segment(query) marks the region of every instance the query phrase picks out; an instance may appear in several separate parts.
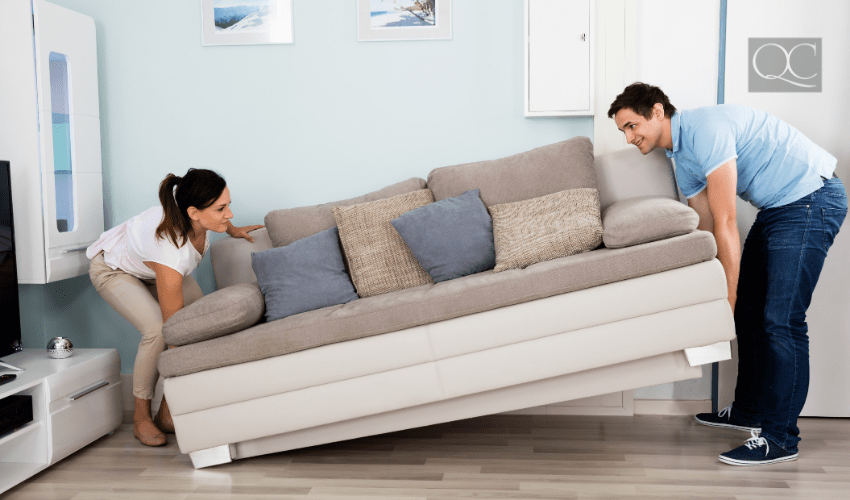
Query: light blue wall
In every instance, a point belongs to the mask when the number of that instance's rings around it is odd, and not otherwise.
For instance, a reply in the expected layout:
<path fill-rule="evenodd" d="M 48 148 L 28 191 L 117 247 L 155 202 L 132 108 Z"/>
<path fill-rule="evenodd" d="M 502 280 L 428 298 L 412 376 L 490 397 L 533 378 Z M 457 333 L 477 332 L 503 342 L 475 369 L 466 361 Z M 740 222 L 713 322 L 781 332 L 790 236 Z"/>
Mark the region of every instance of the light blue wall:
<path fill-rule="evenodd" d="M 51 0 L 57 4 L 93 17 L 97 30 L 106 225 L 107 229 L 157 203 L 157 185 L 168 172 L 182 174 L 190 167 L 211 168 L 224 175 L 231 189 L 236 224 L 260 223 L 269 210 L 324 202 L 355 196 L 413 176 L 425 177 L 435 167 L 506 156 L 579 135 L 593 136 L 592 118 L 530 119 L 523 118 L 523 1 L 490 2 L 454 0 L 452 41 L 357 42 L 355 0 L 295 0 L 295 45 L 202 47 L 200 37 L 200 0 L 150 0 L 142 2 L 90 0 Z M 53 335 L 68 335 L 77 347 L 116 347 L 120 351 L 123 372 L 131 372 L 139 334 L 101 299 L 85 276 L 43 286 L 21 285 L 25 346 L 42 347 Z M 215 289 L 210 262 L 207 258 L 195 274 L 206 294 Z"/>

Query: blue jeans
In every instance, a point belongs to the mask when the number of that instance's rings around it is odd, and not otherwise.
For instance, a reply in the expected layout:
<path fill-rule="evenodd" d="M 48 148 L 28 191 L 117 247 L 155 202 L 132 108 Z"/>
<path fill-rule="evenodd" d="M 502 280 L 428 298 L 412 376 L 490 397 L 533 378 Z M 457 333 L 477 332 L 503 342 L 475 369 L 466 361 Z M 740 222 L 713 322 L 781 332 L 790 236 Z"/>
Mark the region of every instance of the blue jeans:
<path fill-rule="evenodd" d="M 760 211 L 746 239 L 741 261 L 735 315 L 738 350 L 738 373 L 734 405 L 735 412 L 748 423 L 762 428 L 762 436 L 789 452 L 796 453 L 799 440 L 797 420 L 806 400 L 809 381 L 809 347 L 806 313 L 827 254 L 847 214 L 848 204 L 845 188 L 838 178 L 832 178 L 820 189 L 790 204 Z"/>

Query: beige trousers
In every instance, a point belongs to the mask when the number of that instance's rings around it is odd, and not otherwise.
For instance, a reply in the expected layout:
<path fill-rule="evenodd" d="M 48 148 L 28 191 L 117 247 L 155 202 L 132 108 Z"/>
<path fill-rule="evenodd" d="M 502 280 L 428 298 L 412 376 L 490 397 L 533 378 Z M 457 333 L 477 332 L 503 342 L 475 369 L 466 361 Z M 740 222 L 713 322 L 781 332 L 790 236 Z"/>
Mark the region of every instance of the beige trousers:
<path fill-rule="evenodd" d="M 135 360 L 133 375 L 133 395 L 141 399 L 152 399 L 159 374 L 157 364 L 159 356 L 166 346 L 162 334 L 163 319 L 157 297 L 156 284 L 155 280 L 142 280 L 120 269 L 114 270 L 106 265 L 102 251 L 91 261 L 89 275 L 95 288 L 105 301 L 140 332 L 142 337 Z M 200 287 L 190 274 L 183 278 L 183 287 L 184 307 L 204 296 Z"/>

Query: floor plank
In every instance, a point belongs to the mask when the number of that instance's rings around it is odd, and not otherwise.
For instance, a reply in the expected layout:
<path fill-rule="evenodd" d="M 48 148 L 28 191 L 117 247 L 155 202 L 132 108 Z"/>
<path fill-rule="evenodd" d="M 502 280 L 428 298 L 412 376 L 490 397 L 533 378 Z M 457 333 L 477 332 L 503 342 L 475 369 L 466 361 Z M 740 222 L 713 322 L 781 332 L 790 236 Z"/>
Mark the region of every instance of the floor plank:
<path fill-rule="evenodd" d="M 717 455 L 743 444 L 749 433 L 699 426 L 692 417 L 666 416 L 606 417 L 534 415 L 494 415 L 247 459 L 195 471 L 187 456 L 180 454 L 173 435 L 165 448 L 145 448 L 133 438 L 131 425 L 124 425 L 112 436 L 106 436 L 4 494 L 1 500 L 344 500 L 431 500 L 482 499 L 575 500 L 638 499 L 763 500 L 769 499 L 850 500 L 850 419 L 801 419 L 800 460 L 761 467 L 734 467 L 719 462 Z"/>

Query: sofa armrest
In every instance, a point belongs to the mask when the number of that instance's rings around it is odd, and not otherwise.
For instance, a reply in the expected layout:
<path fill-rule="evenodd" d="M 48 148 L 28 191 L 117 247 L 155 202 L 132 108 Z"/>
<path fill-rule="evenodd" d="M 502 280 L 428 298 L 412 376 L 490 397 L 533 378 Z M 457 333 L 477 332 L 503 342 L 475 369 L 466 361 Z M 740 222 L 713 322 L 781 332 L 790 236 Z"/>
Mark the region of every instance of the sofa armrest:
<path fill-rule="evenodd" d="M 163 326 L 162 332 L 167 345 L 180 346 L 208 340 L 244 330 L 260 322 L 265 311 L 264 297 L 256 283 L 241 283 L 214 292 L 201 298 L 172 315 Z"/>
<path fill-rule="evenodd" d="M 603 223 L 603 242 L 607 248 L 621 248 L 669 238 L 690 233 L 697 229 L 700 217 L 694 210 L 678 201 L 666 197 L 656 196 L 645 196 L 620 201 L 613 204 L 605 210 L 602 217 Z"/>
<path fill-rule="evenodd" d="M 250 233 L 254 240 L 253 244 L 242 238 L 223 237 L 211 245 L 211 257 L 217 288 L 222 289 L 239 283 L 258 282 L 253 271 L 251 255 L 254 252 L 261 252 L 272 248 L 272 243 L 266 228 L 260 228 Z"/>

